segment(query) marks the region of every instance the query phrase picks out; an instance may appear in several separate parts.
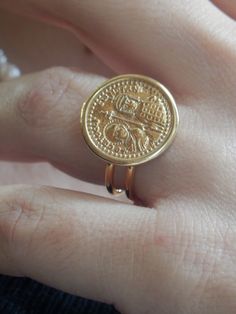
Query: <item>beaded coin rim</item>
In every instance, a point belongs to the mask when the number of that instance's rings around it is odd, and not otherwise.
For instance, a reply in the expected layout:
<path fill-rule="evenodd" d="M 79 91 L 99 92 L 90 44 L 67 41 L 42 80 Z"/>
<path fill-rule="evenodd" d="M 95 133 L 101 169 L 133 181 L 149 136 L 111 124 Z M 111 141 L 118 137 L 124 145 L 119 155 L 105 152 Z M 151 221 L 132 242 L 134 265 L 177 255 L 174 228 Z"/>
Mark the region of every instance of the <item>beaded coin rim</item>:
<path fill-rule="evenodd" d="M 94 154 L 100 158 L 105 161 L 116 165 L 125 166 L 133 166 L 145 163 L 161 155 L 172 143 L 176 135 L 176 133 L 179 123 L 179 119 L 178 110 L 174 99 L 168 89 L 156 80 L 146 76 L 135 74 L 128 74 L 124 75 L 120 75 L 106 81 L 96 89 L 83 105 L 82 104 L 80 121 L 82 130 L 83 137 L 86 143 L 90 149 Z M 172 112 L 173 116 L 173 124 L 168 137 L 164 141 L 162 145 L 156 150 L 149 154 L 144 156 L 138 157 L 134 160 L 122 159 L 109 155 L 105 153 L 95 146 L 93 142 L 90 138 L 86 123 L 87 117 L 87 112 L 94 100 L 103 88 L 115 82 L 116 82 L 129 79 L 134 79 L 146 81 L 157 87 L 164 94 L 171 105 L 170 111 Z"/>

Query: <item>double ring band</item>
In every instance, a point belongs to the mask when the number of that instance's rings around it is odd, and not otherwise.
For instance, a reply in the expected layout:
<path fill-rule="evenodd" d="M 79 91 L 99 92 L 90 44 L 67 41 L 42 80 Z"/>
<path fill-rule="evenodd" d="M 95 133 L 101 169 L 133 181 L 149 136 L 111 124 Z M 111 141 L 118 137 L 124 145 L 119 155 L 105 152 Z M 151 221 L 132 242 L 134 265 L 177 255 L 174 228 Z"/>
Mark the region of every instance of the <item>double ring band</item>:
<path fill-rule="evenodd" d="M 83 104 L 81 112 L 81 124 L 83 137 L 88 146 L 96 155 L 104 160 L 107 164 L 105 172 L 105 184 L 108 190 L 111 194 L 118 195 L 125 191 L 128 198 L 132 200 L 136 198 L 133 188 L 134 174 L 135 166 L 151 160 L 157 157 L 165 151 L 171 144 L 175 136 L 179 121 L 178 113 L 175 101 L 170 93 L 162 84 L 151 78 L 139 75 L 121 75 L 107 81 L 93 93 L 87 101 Z M 119 189 L 114 186 L 115 166 L 127 167 L 125 180 L 123 189 Z"/>

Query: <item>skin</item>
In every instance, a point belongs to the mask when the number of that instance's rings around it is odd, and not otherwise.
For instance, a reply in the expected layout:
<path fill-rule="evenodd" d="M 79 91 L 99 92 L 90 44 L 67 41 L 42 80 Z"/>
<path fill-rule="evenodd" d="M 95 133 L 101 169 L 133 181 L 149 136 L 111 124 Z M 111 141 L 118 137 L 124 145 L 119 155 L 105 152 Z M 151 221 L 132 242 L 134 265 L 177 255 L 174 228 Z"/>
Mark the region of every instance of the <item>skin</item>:
<path fill-rule="evenodd" d="M 123 314 L 163 313 L 174 314 L 236 313 L 236 307 L 236 178 L 236 126 L 235 91 L 236 69 L 236 6 L 230 1 L 215 1 L 219 8 L 209 1 L 148 1 L 91 1 L 1 0 L 0 5 L 17 13 L 34 17 L 68 29 L 78 36 L 108 66 L 116 73 L 131 72 L 151 75 L 169 87 L 177 101 L 181 121 L 177 138 L 169 150 L 159 158 L 137 168 L 134 185 L 137 195 L 142 202 L 139 206 L 79 192 L 59 189 L 47 186 L 1 186 L 0 191 L 0 270 L 3 274 L 27 276 L 67 292 L 113 304 Z M 53 68 L 36 73 L 32 73 L 14 81 L 0 83 L 0 155 L 3 160 L 47 161 L 70 175 L 88 182 L 103 184 L 104 164 L 90 153 L 83 141 L 78 121 L 81 105 L 88 96 L 105 78 L 99 75 L 85 73 L 74 69 Z M 118 173 L 117 185 L 122 183 Z"/>

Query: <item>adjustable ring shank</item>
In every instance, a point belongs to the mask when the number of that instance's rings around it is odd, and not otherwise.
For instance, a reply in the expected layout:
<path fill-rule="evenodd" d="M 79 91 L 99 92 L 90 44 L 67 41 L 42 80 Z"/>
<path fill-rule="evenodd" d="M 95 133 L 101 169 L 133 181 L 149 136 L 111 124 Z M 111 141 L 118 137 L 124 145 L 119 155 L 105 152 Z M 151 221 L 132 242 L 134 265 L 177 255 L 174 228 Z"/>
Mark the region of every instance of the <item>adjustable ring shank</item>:
<path fill-rule="evenodd" d="M 123 191 L 122 189 L 117 189 L 115 188 L 113 183 L 114 181 L 114 175 L 115 165 L 113 164 L 108 164 L 106 165 L 105 176 L 105 184 L 108 191 L 110 193 L 114 195 L 118 195 L 124 192 Z"/>
<path fill-rule="evenodd" d="M 125 188 L 123 189 L 118 189 L 114 187 L 114 181 L 115 165 L 113 164 L 108 164 L 106 165 L 105 176 L 105 184 L 108 191 L 110 193 L 114 195 L 119 195 L 125 192 L 127 197 L 131 200 L 134 200 L 134 197 L 132 189 L 134 174 L 134 167 L 130 166 L 131 167 L 127 167 L 127 170 L 125 180 L 125 185 L 124 183 Z"/>

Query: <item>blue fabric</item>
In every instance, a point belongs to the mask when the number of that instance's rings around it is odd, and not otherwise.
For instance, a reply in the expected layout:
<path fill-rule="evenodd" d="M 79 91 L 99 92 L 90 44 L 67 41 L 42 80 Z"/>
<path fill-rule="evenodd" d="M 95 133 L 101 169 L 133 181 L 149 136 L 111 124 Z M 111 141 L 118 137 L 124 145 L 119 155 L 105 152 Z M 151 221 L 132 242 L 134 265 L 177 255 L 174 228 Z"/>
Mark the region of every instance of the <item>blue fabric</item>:
<path fill-rule="evenodd" d="M 68 294 L 46 286 L 27 278 L 18 278 L 6 276 L 0 276 L 0 313 L 3 314 L 119 314 L 112 306 L 88 300 Z"/>

